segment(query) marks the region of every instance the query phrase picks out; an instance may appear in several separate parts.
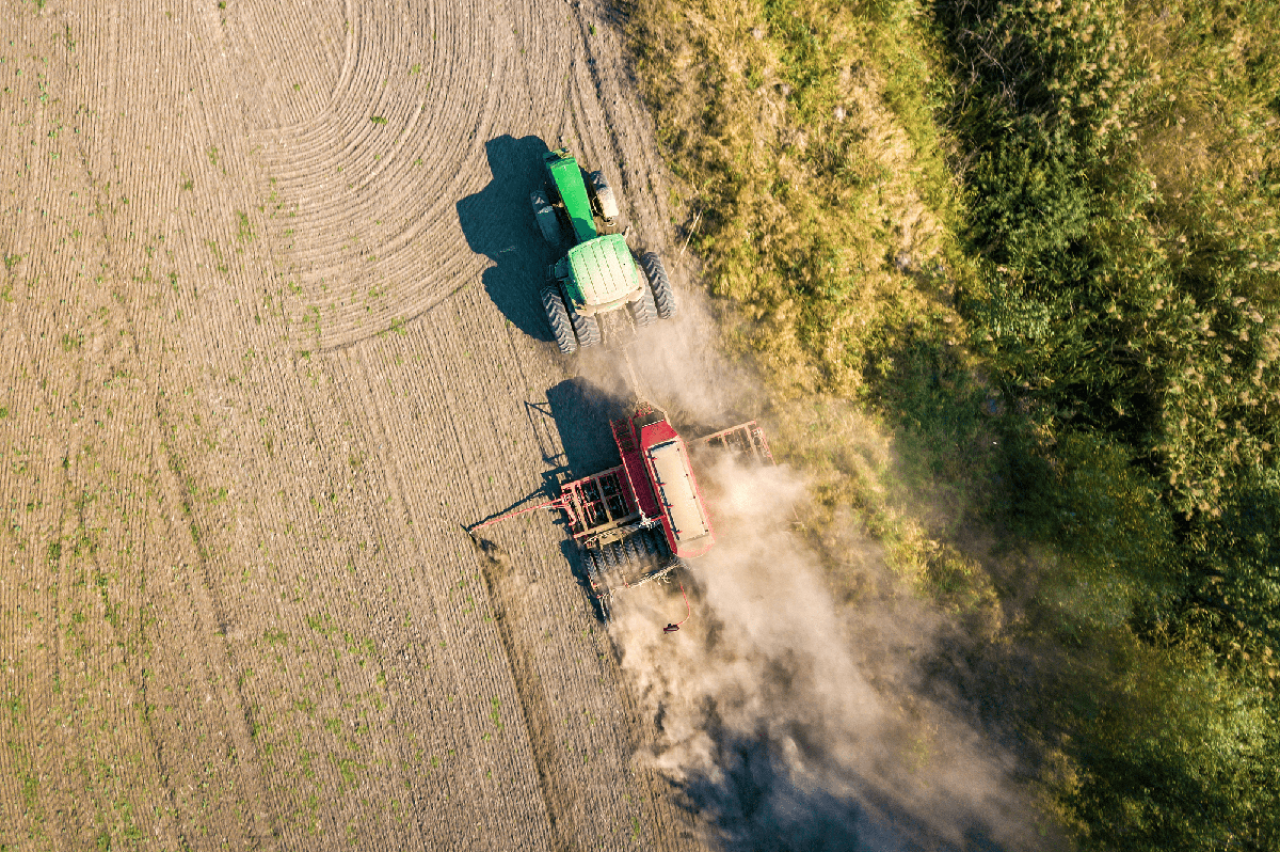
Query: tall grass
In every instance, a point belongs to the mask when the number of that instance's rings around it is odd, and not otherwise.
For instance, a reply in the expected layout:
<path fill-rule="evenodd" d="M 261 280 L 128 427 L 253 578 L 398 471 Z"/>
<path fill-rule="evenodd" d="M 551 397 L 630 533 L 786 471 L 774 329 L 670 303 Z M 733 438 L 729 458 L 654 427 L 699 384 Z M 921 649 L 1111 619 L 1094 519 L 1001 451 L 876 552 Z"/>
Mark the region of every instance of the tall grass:
<path fill-rule="evenodd" d="M 937 271 L 953 248 L 945 220 L 955 216 L 955 193 L 929 113 L 928 43 L 910 4 L 811 3 L 794 1 L 673 4 L 658 0 L 638 2 L 633 33 L 642 74 L 657 110 L 659 135 L 685 185 L 686 223 L 698 222 L 690 243 L 704 262 L 713 293 L 735 305 L 734 341 L 740 348 L 753 351 L 784 394 L 821 390 L 850 396 L 862 393 L 876 336 L 898 334 L 908 316 L 938 323 L 947 311 L 947 279 Z"/>
<path fill-rule="evenodd" d="M 1018 642 L 1074 666 L 1011 711 L 1042 746 L 1042 778 L 1061 820 L 1084 848 L 1274 848 L 1280 834 L 1273 795 L 1280 772 L 1276 652 L 1280 642 L 1280 578 L 1264 521 L 1280 513 L 1280 76 L 1280 5 L 1261 0 L 888 2 L 635 0 L 630 28 L 636 63 L 684 202 L 684 223 L 724 317 L 728 346 L 755 359 L 779 405 L 780 440 L 821 484 L 818 528 L 855 522 L 881 542 L 891 564 L 926 594 L 996 631 L 975 656 L 999 660 L 1001 643 Z M 997 552 L 1007 565 L 1046 564 L 1033 581 L 982 557 Z M 1026 616 L 1002 627 L 999 612 L 1016 599 Z M 1163 726 L 1150 721 L 1156 706 L 1170 707 Z"/>

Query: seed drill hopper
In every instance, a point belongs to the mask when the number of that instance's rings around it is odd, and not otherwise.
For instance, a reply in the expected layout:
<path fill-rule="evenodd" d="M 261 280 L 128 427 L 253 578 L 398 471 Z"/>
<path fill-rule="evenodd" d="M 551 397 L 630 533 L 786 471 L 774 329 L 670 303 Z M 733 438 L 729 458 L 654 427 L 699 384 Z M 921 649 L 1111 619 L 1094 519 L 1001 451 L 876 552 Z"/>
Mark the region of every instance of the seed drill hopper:
<path fill-rule="evenodd" d="M 689 460 L 689 449 L 662 411 L 644 402 L 628 417 L 610 422 L 622 464 L 563 484 L 558 498 L 486 521 L 472 531 L 515 515 L 544 508 L 562 511 L 568 533 L 577 542 L 592 594 L 604 619 L 609 619 L 611 598 L 620 591 L 665 578 L 687 558 L 704 555 L 712 546 L 716 537 Z M 752 421 L 704 437 L 693 442 L 732 449 L 764 462 L 773 462 L 764 431 Z"/>

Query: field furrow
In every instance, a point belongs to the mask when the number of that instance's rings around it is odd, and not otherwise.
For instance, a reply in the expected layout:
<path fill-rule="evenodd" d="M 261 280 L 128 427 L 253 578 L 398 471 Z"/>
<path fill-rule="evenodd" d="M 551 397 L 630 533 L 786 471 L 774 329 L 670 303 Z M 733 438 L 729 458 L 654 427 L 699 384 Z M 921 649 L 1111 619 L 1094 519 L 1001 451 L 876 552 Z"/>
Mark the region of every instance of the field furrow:
<path fill-rule="evenodd" d="M 556 353 L 535 295 L 551 251 L 541 243 L 527 202 L 544 148 L 566 142 L 609 171 L 647 243 L 667 240 L 650 127 L 621 65 L 617 23 L 595 6 L 507 0 L 480 8 L 436 2 L 104 2 L 4 0 L 0 142 L 4 144 L 0 288 L 0 718 L 0 847 L 8 849 L 678 849 L 690 845 L 687 820 L 664 785 L 632 757 L 652 736 L 579 582 L 577 557 L 551 512 L 529 515 L 491 530 L 502 558 L 482 554 L 463 527 L 543 496 L 576 466 L 607 459 L 607 426 L 592 388 L 626 384 L 608 356 L 570 362 Z"/>

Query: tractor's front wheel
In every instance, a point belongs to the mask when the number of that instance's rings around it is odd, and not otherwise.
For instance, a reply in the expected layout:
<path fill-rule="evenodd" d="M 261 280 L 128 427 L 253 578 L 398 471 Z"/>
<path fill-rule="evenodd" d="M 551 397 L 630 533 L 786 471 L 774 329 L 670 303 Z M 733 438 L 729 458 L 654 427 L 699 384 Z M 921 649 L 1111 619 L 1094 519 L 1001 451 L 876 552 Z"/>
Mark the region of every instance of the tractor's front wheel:
<path fill-rule="evenodd" d="M 619 208 L 612 188 L 608 183 L 602 170 L 589 173 L 589 184 L 595 197 L 600 214 L 606 221 L 613 222 L 619 215 Z"/>
<path fill-rule="evenodd" d="M 599 345 L 602 339 L 602 334 L 598 323 L 594 316 L 587 316 L 574 311 L 569 315 L 580 347 L 585 348 Z"/>
<path fill-rule="evenodd" d="M 565 354 L 572 354 L 578 347 L 578 343 L 575 337 L 568 310 L 564 300 L 558 289 L 552 285 L 543 286 L 540 294 L 552 333 L 561 352 Z"/>
<path fill-rule="evenodd" d="M 665 269 L 658 255 L 654 252 L 646 252 L 641 258 L 641 264 L 652 290 L 657 311 L 658 317 L 662 319 L 669 319 L 675 316 L 677 312 L 677 301 Z"/>
<path fill-rule="evenodd" d="M 561 238 L 561 227 L 555 211 L 544 192 L 536 191 L 531 194 L 530 198 L 537 222 L 543 237 L 548 243 L 555 245 L 559 243 Z"/>

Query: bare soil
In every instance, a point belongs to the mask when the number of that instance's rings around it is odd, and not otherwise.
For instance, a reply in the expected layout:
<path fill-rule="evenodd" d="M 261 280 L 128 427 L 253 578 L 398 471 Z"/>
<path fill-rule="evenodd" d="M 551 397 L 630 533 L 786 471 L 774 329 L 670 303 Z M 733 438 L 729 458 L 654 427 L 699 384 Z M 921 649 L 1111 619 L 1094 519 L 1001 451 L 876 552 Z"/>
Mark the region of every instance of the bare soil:
<path fill-rule="evenodd" d="M 624 70 L 618 22 L 598 2 L 278 0 L 0 0 L 0 252 L 0 498 L 0 849 L 700 849 L 695 828 L 665 783 L 635 755 L 654 737 L 575 578 L 562 533 L 544 512 L 521 517 L 493 533 L 501 558 L 479 551 L 461 528 L 535 496 L 557 475 L 594 462 L 604 407 L 590 389 L 620 382 L 608 358 L 561 359 L 538 312 L 536 289 L 549 258 L 527 204 L 542 148 L 563 141 L 613 178 L 639 240 L 666 249 L 664 184 L 648 120 Z"/>

